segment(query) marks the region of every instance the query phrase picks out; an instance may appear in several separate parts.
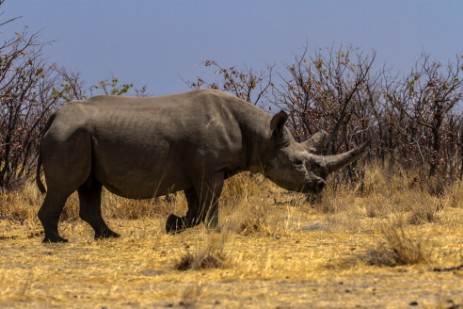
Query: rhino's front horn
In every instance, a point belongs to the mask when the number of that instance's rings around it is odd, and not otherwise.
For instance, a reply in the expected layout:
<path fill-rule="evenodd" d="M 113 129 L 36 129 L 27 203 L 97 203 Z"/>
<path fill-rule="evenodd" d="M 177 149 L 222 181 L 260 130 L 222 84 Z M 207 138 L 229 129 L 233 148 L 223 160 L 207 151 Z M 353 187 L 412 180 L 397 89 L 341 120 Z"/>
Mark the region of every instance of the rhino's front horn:
<path fill-rule="evenodd" d="M 370 141 L 368 141 L 354 148 L 349 151 L 336 155 L 320 156 L 321 159 L 325 164 L 329 173 L 333 172 L 345 166 L 358 159 L 362 155 Z"/>

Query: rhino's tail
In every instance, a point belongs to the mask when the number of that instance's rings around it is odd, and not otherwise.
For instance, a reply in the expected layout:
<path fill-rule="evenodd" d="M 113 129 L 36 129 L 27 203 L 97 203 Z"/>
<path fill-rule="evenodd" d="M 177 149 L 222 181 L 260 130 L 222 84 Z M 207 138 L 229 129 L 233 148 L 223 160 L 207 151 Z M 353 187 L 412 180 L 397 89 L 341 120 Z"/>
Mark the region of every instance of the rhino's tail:
<path fill-rule="evenodd" d="M 41 172 L 42 159 L 41 146 L 39 149 L 39 153 L 37 162 L 36 173 L 36 183 L 38 188 L 41 193 L 46 193 L 46 189 L 41 179 L 41 175 L 40 170 Z M 43 135 L 47 132 L 51 125 L 55 117 L 55 114 L 53 113 L 48 120 L 42 132 L 42 138 L 43 140 Z"/>
<path fill-rule="evenodd" d="M 41 193 L 45 193 L 46 191 L 46 189 L 44 185 L 41 180 L 41 175 L 40 171 L 42 163 L 42 157 L 40 153 L 39 151 L 39 153 L 36 171 L 36 183 L 38 188 Z"/>

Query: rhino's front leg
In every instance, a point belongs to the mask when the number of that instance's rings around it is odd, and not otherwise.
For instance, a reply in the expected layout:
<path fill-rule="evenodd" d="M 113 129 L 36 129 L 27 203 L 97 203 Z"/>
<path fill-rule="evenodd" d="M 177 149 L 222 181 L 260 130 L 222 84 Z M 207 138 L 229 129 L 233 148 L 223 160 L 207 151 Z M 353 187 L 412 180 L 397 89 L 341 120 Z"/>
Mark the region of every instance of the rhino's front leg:
<path fill-rule="evenodd" d="M 172 234 L 179 233 L 185 230 L 186 228 L 186 224 L 184 224 L 183 219 L 182 217 L 179 217 L 173 214 L 170 214 L 166 222 L 166 232 Z"/>
<path fill-rule="evenodd" d="M 166 231 L 169 233 L 176 233 L 184 231 L 187 228 L 196 226 L 201 222 L 205 224 L 208 229 L 215 229 L 218 225 L 218 201 L 223 187 L 224 179 L 224 173 L 220 172 L 198 185 L 193 189 L 185 190 L 185 194 L 188 204 L 188 210 L 185 217 L 179 217 L 172 214 L 168 217 L 166 225 Z"/>
<path fill-rule="evenodd" d="M 206 228 L 211 229 L 216 229 L 218 225 L 219 202 L 218 202 L 223 188 L 224 180 L 224 172 L 219 172 L 204 183 L 199 196 L 199 200 L 200 210 L 198 218 L 205 224 Z"/>
<path fill-rule="evenodd" d="M 188 209 L 187 213 L 185 217 L 179 217 L 173 214 L 169 215 L 166 224 L 166 229 L 167 233 L 177 233 L 181 232 L 190 227 L 195 226 L 202 222 L 198 218 L 199 209 L 198 202 L 198 198 L 196 192 L 194 188 L 191 188 L 184 191 L 187 201 Z"/>

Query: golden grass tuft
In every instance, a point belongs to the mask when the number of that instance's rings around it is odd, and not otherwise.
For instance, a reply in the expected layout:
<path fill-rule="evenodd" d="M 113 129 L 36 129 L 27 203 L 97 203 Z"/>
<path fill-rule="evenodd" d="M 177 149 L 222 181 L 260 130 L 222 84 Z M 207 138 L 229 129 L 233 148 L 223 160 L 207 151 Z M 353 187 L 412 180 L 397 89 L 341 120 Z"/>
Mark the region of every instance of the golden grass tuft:
<path fill-rule="evenodd" d="M 444 197 L 445 204 L 449 207 L 456 208 L 463 208 L 463 182 L 461 181 L 457 181 L 451 185 L 447 188 L 447 193 Z"/>
<path fill-rule="evenodd" d="M 175 269 L 182 271 L 191 270 L 196 270 L 211 269 L 224 268 L 229 265 L 227 256 L 224 251 L 225 239 L 223 235 L 209 235 L 206 243 L 201 245 L 198 249 L 191 251 L 189 247 L 185 246 L 186 253 L 175 266 Z"/>
<path fill-rule="evenodd" d="M 183 292 L 182 295 L 182 300 L 178 303 L 179 307 L 184 308 L 196 308 L 200 302 L 201 297 L 204 297 L 205 292 L 203 286 L 204 285 L 198 284 L 186 288 Z"/>
<path fill-rule="evenodd" d="M 14 191 L 0 194 L 0 220 L 3 219 L 10 220 L 15 222 L 24 223 L 28 219 L 36 217 L 36 211 L 37 211 L 35 206 L 41 202 L 41 197 L 33 184 L 27 184 L 22 191 Z"/>
<path fill-rule="evenodd" d="M 232 232 L 245 235 L 257 233 L 262 233 L 271 234 L 271 223 L 267 214 L 272 206 L 272 204 L 267 198 L 270 194 L 269 183 L 261 176 L 253 175 L 248 173 L 244 173 L 236 176 L 227 181 L 225 185 L 223 194 L 220 202 L 221 204 L 222 230 L 226 232 Z"/>
<path fill-rule="evenodd" d="M 423 235 L 413 237 L 413 236 L 406 232 L 402 219 L 397 219 L 396 222 L 390 222 L 383 224 L 381 229 L 383 240 L 374 248 L 368 250 L 367 257 L 367 263 L 371 265 L 382 266 L 388 266 L 392 267 L 396 266 L 420 264 L 431 262 L 431 258 L 433 247 L 428 238 L 424 238 Z"/>

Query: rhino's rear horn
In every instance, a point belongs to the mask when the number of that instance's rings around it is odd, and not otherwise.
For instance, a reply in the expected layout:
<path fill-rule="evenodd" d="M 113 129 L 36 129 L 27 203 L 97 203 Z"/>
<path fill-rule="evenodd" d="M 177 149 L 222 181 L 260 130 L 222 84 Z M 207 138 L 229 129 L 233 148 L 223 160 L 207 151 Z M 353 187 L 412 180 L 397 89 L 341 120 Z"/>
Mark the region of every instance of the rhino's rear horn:
<path fill-rule="evenodd" d="M 302 143 L 304 147 L 308 152 L 316 154 L 320 154 L 322 151 L 329 133 L 325 132 L 327 131 L 321 130 L 320 131 L 316 133 L 309 138 L 304 142 Z"/>

